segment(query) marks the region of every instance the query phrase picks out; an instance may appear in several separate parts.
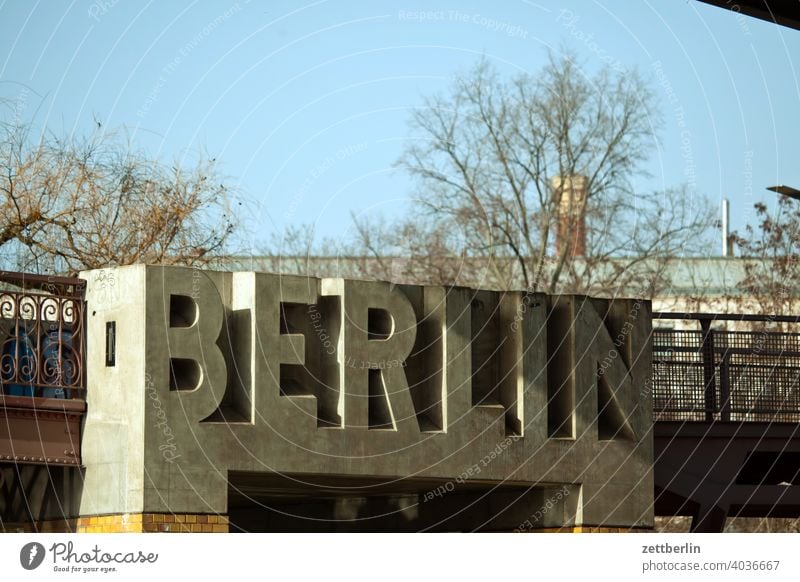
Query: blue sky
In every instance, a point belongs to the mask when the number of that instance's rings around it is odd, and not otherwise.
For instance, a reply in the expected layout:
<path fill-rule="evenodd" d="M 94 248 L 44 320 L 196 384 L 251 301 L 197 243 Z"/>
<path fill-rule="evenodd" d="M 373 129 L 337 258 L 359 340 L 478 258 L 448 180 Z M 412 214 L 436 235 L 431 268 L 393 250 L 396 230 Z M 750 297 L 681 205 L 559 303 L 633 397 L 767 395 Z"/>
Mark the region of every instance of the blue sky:
<path fill-rule="evenodd" d="M 409 135 L 409 112 L 422 104 L 423 95 L 446 90 L 453 75 L 469 68 L 482 54 L 506 75 L 541 69 L 549 49 L 570 48 L 591 71 L 601 66 L 636 67 L 653 85 L 664 119 L 661 140 L 648 166 L 653 177 L 636 183 L 640 189 L 655 189 L 683 184 L 717 202 L 724 196 L 732 200 L 732 225 L 737 229 L 753 218 L 754 201 L 773 199 L 763 188 L 778 183 L 799 185 L 800 85 L 796 60 L 800 55 L 800 33 L 691 0 L 572 2 L 509 0 L 498 2 L 354 2 L 327 0 L 312 2 L 123 2 L 115 0 L 60 2 L 0 1 L 0 96 L 12 101 L 15 115 L 61 134 L 90 132 L 97 117 L 105 127 L 125 126 L 137 144 L 166 159 L 194 158 L 202 150 L 223 161 L 224 171 L 255 205 L 249 215 L 257 243 L 275 230 L 291 224 L 315 223 L 320 236 L 346 236 L 351 214 L 380 212 L 389 217 L 405 210 L 415 189 L 404 174 L 391 168 Z"/>

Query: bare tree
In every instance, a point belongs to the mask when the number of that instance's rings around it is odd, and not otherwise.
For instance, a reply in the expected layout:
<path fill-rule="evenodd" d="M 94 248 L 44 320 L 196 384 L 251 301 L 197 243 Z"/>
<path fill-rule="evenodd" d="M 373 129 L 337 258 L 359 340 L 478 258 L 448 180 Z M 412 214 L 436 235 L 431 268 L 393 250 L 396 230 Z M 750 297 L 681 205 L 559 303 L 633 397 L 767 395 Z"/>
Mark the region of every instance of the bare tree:
<path fill-rule="evenodd" d="M 98 132 L 86 139 L 46 136 L 33 140 L 31 127 L 6 124 L 0 127 L 0 178 L 0 248 L 15 244 L 24 251 L 26 269 L 73 273 L 82 269 L 131 264 L 139 262 L 188 265 L 205 264 L 225 249 L 237 225 L 237 218 L 226 187 L 221 181 L 213 160 L 205 158 L 190 167 L 168 166 L 132 149 L 119 133 Z"/>
<path fill-rule="evenodd" d="M 358 274 L 395 282 L 440 285 L 467 285 L 481 279 L 479 262 L 486 266 L 487 261 L 476 260 L 457 250 L 457 243 L 448 229 L 438 227 L 435 217 L 421 215 L 415 220 L 400 220 L 395 223 L 388 223 L 384 217 L 353 217 L 357 244 L 353 245 L 350 255 L 362 257 L 355 267 Z"/>
<path fill-rule="evenodd" d="M 247 270 L 314 277 L 356 277 L 369 270 L 364 264 L 370 260 L 365 256 L 351 256 L 351 246 L 330 238 L 317 239 L 313 225 L 303 224 L 298 226 L 290 225 L 279 231 L 273 231 L 265 242 L 261 240 L 254 241 L 247 253 L 237 256 L 225 256 L 214 262 L 214 267 L 229 270 Z"/>
<path fill-rule="evenodd" d="M 481 277 L 480 282 L 491 287 L 609 294 L 634 286 L 650 295 L 665 276 L 665 259 L 696 250 L 705 243 L 703 236 L 713 223 L 709 203 L 682 188 L 652 193 L 639 192 L 632 186 L 654 144 L 658 124 L 651 92 L 636 73 L 614 73 L 607 69 L 589 77 L 569 56 L 551 59 L 543 71 L 503 81 L 485 60 L 456 81 L 450 93 L 430 98 L 412 117 L 413 140 L 398 163 L 416 179 L 420 188 L 409 217 L 391 232 L 378 232 L 362 220 L 357 231 L 364 251 L 378 257 L 383 253 L 417 257 L 433 250 L 434 264 L 455 260 L 462 279 Z M 587 244 L 578 254 L 573 244 L 556 244 L 557 234 L 581 232 Z M 572 181 L 582 179 L 582 196 L 569 195 Z M 454 270 L 440 269 L 434 278 L 452 279 Z"/>
<path fill-rule="evenodd" d="M 755 204 L 757 226 L 748 225 L 742 233 L 734 233 L 733 238 L 741 256 L 743 277 L 729 294 L 727 300 L 745 311 L 771 315 L 796 315 L 800 306 L 796 293 L 800 286 L 800 204 L 782 195 L 773 214 L 763 203 Z"/>

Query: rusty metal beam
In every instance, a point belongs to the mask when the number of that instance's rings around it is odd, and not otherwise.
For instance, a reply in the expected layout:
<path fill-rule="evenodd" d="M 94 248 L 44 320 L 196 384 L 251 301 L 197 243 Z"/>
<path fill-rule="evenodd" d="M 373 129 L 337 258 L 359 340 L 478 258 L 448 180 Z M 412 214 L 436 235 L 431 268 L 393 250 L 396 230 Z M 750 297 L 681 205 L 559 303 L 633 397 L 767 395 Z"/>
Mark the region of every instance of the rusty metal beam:
<path fill-rule="evenodd" d="M 80 434 L 81 420 L 86 408 L 86 402 L 55 399 L 39 399 L 1 395 L 0 400 L 0 462 L 12 462 L 28 464 L 42 464 L 66 466 L 77 466 L 81 465 L 80 448 Z"/>

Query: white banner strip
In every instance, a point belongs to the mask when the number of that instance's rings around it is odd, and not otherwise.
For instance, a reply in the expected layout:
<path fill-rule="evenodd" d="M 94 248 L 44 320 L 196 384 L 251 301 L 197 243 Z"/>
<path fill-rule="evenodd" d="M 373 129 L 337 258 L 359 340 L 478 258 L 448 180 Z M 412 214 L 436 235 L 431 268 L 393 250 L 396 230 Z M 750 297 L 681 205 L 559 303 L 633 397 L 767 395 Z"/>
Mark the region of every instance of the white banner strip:
<path fill-rule="evenodd" d="M 202 574 L 205 581 L 216 575 L 232 582 L 237 576 L 247 580 L 257 573 L 259 580 L 317 580 L 350 582 L 422 579 L 460 580 L 499 579 L 522 580 L 545 579 L 549 576 L 572 580 L 584 575 L 593 579 L 720 580 L 733 579 L 800 580 L 799 535 L 793 534 L 355 534 L 8 534 L 0 536 L 0 560 L 4 580 L 66 579 L 160 580 L 166 577 Z"/>

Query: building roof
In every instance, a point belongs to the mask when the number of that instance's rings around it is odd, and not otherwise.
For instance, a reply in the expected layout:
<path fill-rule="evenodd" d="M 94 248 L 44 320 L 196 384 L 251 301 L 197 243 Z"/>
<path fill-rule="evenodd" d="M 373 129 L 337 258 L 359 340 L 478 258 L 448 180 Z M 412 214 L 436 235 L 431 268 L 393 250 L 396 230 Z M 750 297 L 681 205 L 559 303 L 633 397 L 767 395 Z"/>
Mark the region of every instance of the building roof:
<path fill-rule="evenodd" d="M 740 293 L 738 286 L 744 277 L 746 262 L 756 260 L 737 257 L 691 257 L 670 259 L 664 263 L 661 280 L 667 282 L 656 295 L 663 297 L 717 297 L 725 295 L 736 295 Z M 327 277 L 366 278 L 384 278 L 377 274 L 385 272 L 375 258 L 344 256 L 308 256 L 300 257 L 254 256 L 250 257 L 228 257 L 219 261 L 214 267 L 225 270 L 246 270 Z M 405 283 L 404 275 L 411 260 L 405 257 L 387 257 L 382 260 L 391 265 L 394 276 L 389 276 L 392 282 Z M 605 262 L 601 265 L 592 265 L 595 271 L 605 268 L 611 271 L 625 264 L 623 259 Z M 655 271 L 655 258 L 650 263 L 644 261 L 635 267 L 642 272 Z M 583 258 L 575 258 L 576 265 L 582 266 Z"/>

